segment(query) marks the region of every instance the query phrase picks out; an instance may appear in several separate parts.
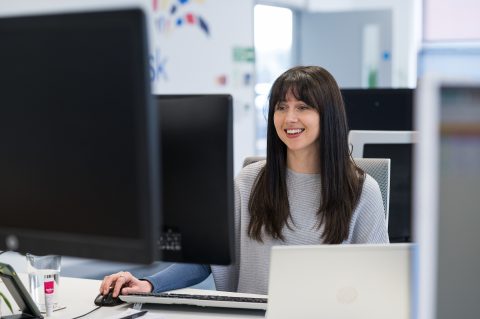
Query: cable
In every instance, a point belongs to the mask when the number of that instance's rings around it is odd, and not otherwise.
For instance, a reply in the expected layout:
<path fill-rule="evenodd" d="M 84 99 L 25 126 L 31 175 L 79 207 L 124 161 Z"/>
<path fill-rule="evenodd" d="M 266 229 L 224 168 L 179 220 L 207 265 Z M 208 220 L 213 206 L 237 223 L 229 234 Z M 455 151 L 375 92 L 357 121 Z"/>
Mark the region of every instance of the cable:
<path fill-rule="evenodd" d="M 100 306 L 97 307 L 90 311 L 82 315 L 72 318 L 72 319 L 76 319 L 81 318 L 92 313 L 93 312 L 99 309 L 100 308 L 102 307 Z"/>

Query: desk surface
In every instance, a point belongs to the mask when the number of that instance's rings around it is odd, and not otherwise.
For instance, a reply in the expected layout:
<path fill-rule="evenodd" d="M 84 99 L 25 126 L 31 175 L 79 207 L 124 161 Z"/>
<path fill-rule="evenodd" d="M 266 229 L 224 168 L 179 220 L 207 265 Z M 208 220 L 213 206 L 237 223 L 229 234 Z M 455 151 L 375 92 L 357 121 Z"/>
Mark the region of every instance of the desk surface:
<path fill-rule="evenodd" d="M 61 277 L 59 288 L 59 302 L 67 308 L 54 312 L 50 318 L 55 319 L 65 319 L 74 318 L 93 310 L 97 306 L 92 302 L 97 295 L 100 284 L 99 280 L 84 279 L 65 277 Z M 240 319 L 264 318 L 264 312 L 251 310 L 207 308 L 188 306 L 158 305 L 144 304 L 142 309 L 161 315 L 166 319 L 172 318 L 177 319 L 210 318 L 209 319 L 231 318 Z M 124 304 L 116 307 L 103 307 L 82 318 L 89 319 L 99 319 L 122 312 L 127 308 L 132 306 L 128 304 Z M 27 274 L 19 274 L 25 286 L 27 282 Z"/>

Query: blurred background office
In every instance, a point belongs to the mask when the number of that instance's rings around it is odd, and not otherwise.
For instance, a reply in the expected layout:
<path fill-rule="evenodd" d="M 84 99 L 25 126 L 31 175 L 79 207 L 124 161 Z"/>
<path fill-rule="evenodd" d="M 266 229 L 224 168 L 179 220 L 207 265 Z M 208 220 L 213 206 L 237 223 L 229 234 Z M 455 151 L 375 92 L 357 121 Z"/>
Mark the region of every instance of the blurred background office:
<path fill-rule="evenodd" d="M 431 73 L 480 77 L 480 49 L 480 4 L 474 0 L 237 0 L 111 0 L 102 2 L 69 0 L 65 1 L 0 0 L 0 15 L 60 11 L 73 7 L 81 9 L 124 5 L 140 2 L 150 14 L 150 74 L 154 93 L 231 93 L 234 98 L 234 134 L 235 172 L 239 171 L 244 157 L 254 154 L 261 155 L 265 153 L 265 136 L 266 132 L 265 103 L 271 83 L 283 70 L 298 64 L 313 64 L 322 65 L 333 73 L 342 88 L 363 88 L 372 87 L 415 88 L 418 77 Z"/>

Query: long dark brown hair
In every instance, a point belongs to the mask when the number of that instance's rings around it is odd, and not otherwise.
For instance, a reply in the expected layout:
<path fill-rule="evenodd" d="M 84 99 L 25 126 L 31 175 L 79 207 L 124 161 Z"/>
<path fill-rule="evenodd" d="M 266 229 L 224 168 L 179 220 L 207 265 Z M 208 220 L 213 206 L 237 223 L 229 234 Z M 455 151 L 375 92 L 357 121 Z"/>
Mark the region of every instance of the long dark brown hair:
<path fill-rule="evenodd" d="M 277 78 L 270 90 L 267 133 L 267 156 L 266 164 L 258 175 L 249 200 L 249 209 L 251 216 L 248 232 L 249 236 L 258 241 L 262 242 L 262 231 L 276 239 L 284 239 L 282 232 L 284 226 L 291 228 L 289 205 L 286 182 L 286 172 L 287 168 L 286 159 L 287 149 L 285 144 L 281 141 L 276 132 L 273 119 L 276 106 L 279 102 L 285 101 L 287 93 L 291 92 L 295 98 L 304 102 L 318 111 L 320 120 L 320 134 L 317 144 L 320 156 L 317 170 L 321 173 L 321 203 L 317 213 L 319 221 L 318 226 L 325 225 L 322 237 L 325 243 L 332 244 L 337 244 L 348 238 L 350 221 L 354 210 L 359 200 L 365 176 L 364 172 L 354 164 L 351 158 L 348 143 L 348 128 L 344 105 L 340 90 L 333 76 L 323 68 L 316 66 L 299 66 L 288 70 Z"/>

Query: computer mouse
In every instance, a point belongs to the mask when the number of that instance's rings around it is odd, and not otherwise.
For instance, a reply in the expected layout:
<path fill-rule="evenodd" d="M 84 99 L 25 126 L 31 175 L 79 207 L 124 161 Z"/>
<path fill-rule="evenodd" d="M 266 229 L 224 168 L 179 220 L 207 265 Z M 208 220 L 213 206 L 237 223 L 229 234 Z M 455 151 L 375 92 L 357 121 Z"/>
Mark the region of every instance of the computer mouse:
<path fill-rule="evenodd" d="M 100 294 L 96 297 L 94 301 L 95 305 L 100 306 L 107 306 L 107 307 L 119 305 L 125 303 L 119 298 L 114 298 L 112 295 L 112 290 L 110 290 L 108 294 L 104 295 Z"/>

